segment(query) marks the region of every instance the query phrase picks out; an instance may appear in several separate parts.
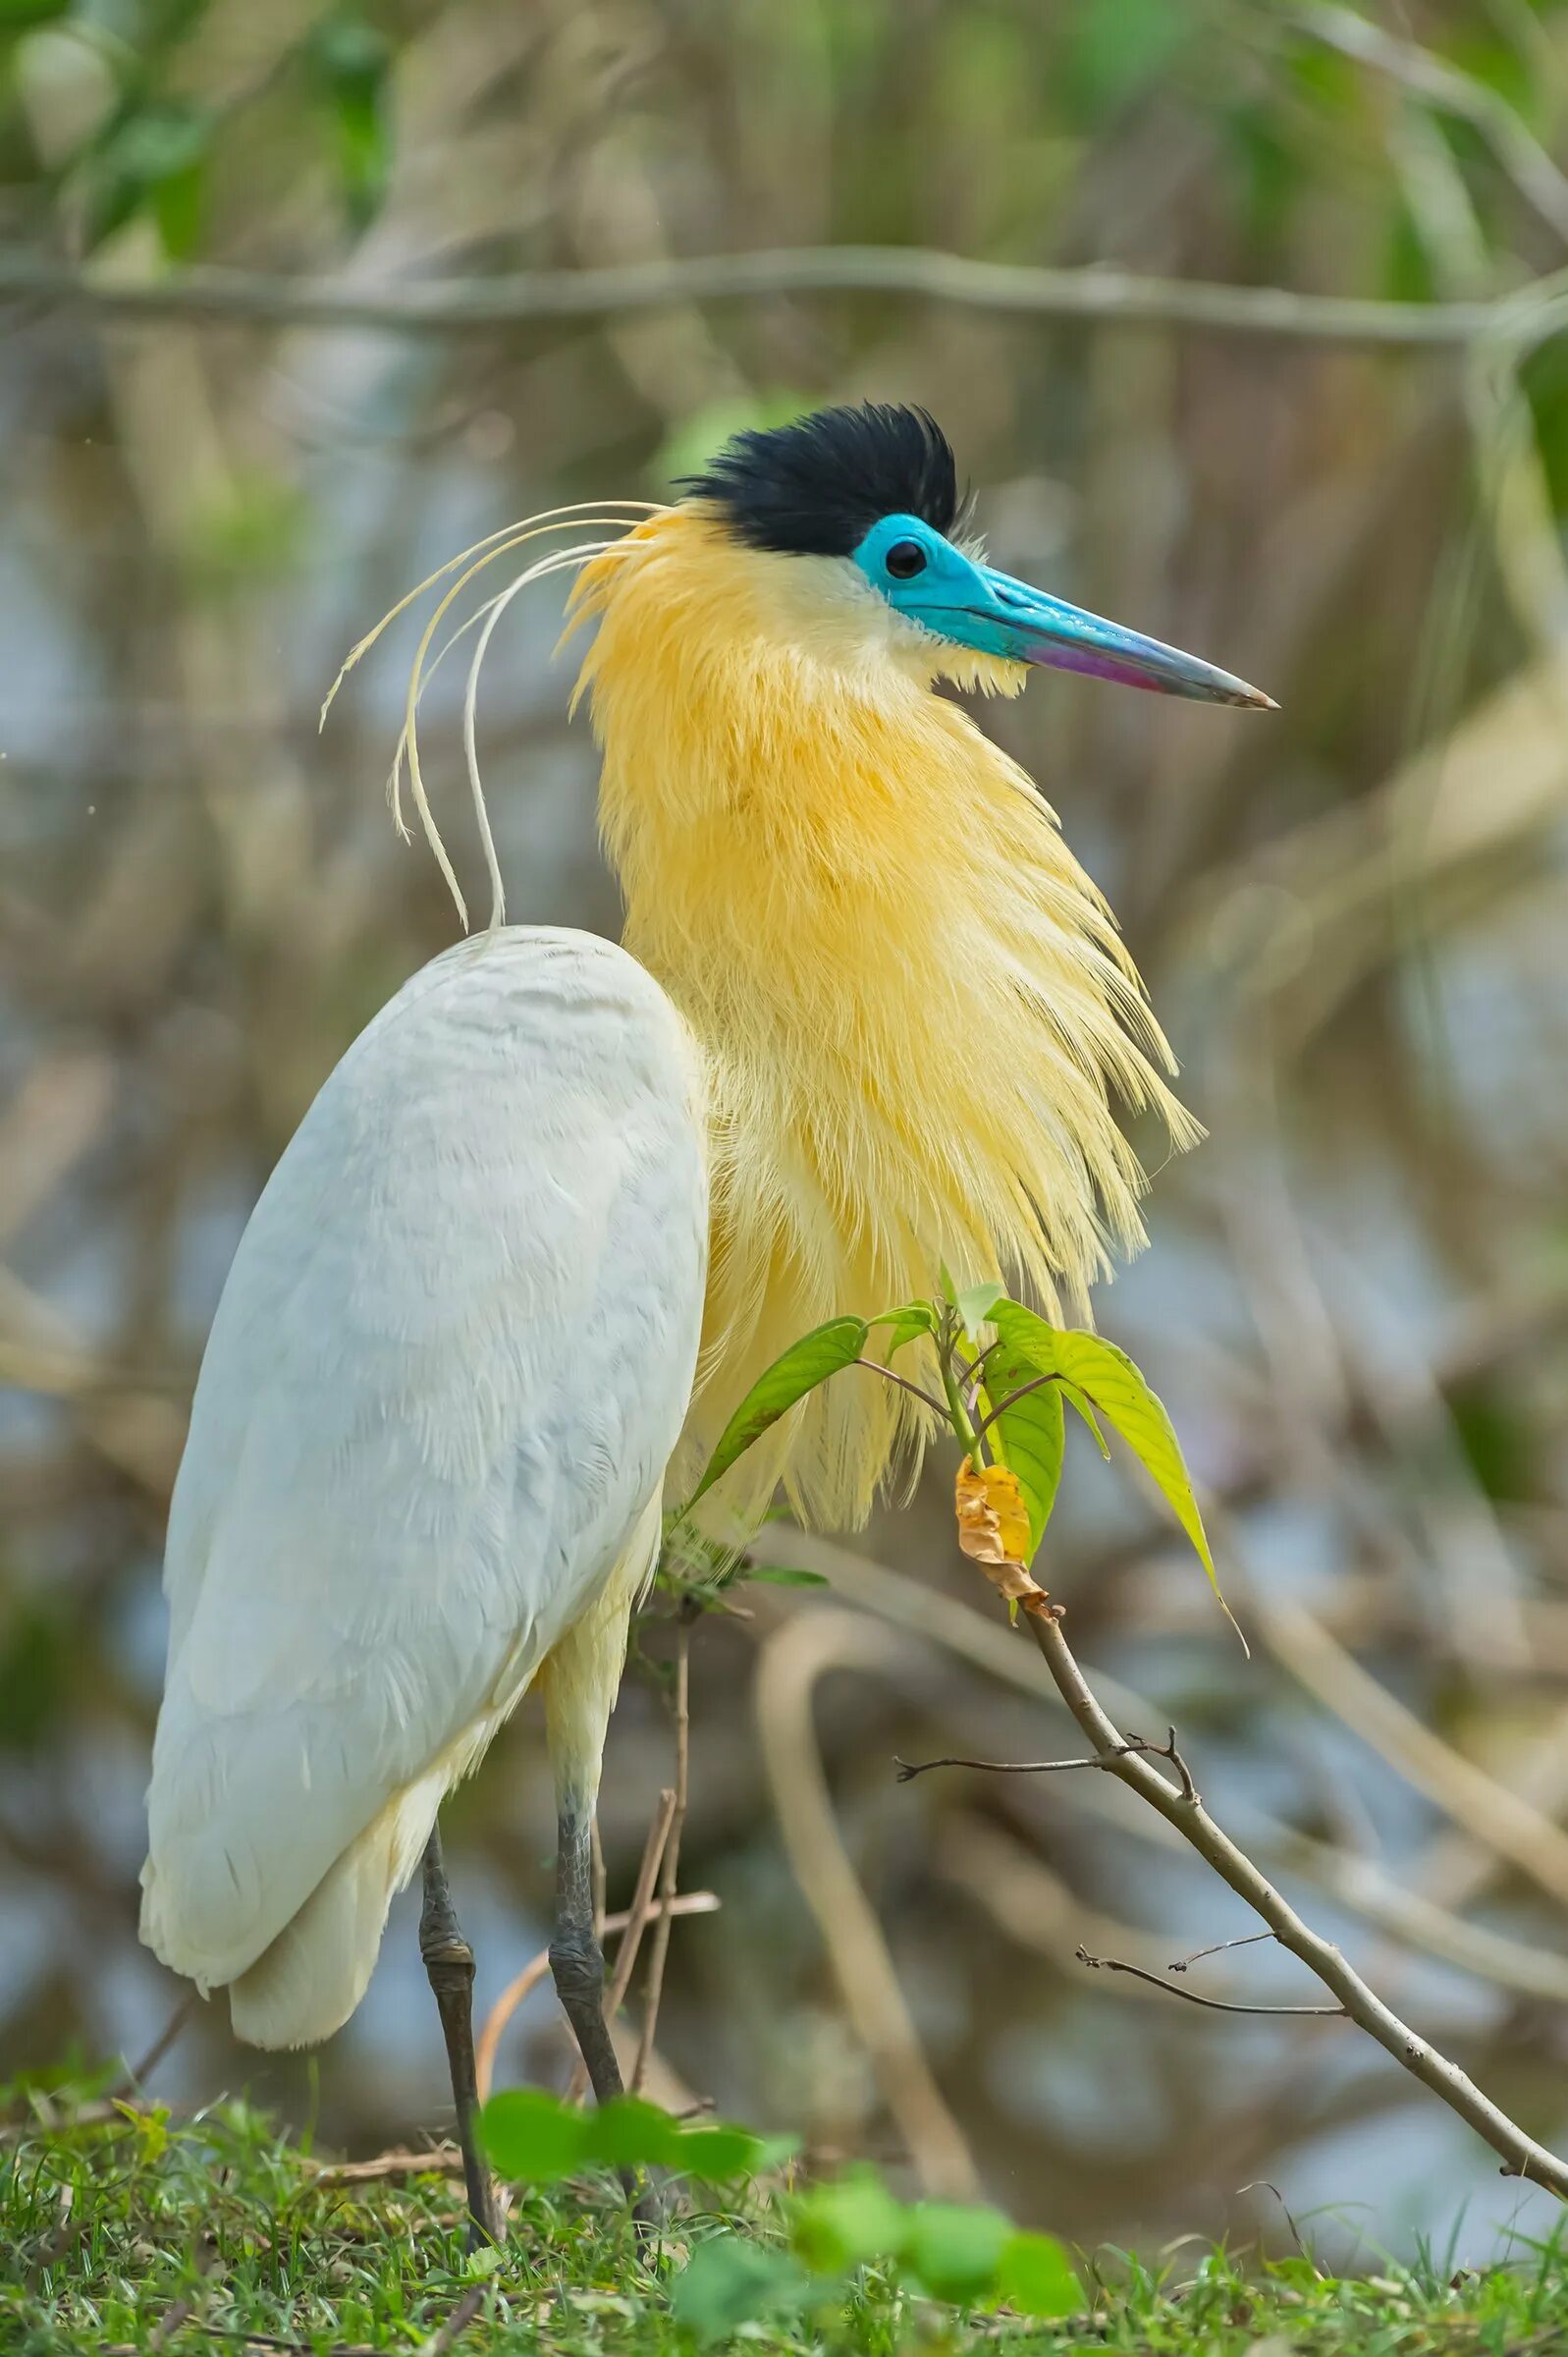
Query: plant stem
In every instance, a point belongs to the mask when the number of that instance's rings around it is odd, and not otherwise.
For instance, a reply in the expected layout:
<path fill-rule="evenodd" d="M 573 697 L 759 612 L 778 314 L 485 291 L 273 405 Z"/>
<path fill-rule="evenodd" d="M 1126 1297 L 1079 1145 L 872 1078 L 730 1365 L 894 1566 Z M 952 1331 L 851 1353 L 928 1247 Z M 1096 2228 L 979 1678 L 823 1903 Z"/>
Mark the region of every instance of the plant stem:
<path fill-rule="evenodd" d="M 1156 1810 L 1261 1918 L 1282 1946 L 1306 1964 L 1338 2001 L 1345 2013 L 1464 2120 L 1504 2160 L 1504 2172 L 1543 2186 L 1568 2202 L 1568 2165 L 1533 2139 L 1483 2093 L 1460 2068 L 1414 2032 L 1364 1982 L 1335 1946 L 1316 1934 L 1208 1814 L 1172 1745 L 1171 1754 L 1183 1786 L 1175 1789 L 1145 1752 L 1131 1750 L 1095 1696 L 1062 1633 L 1056 1608 L 1027 1609 L 1024 1616 L 1062 1700 L 1108 1769 Z"/>
<path fill-rule="evenodd" d="M 674 1799 L 664 1845 L 660 1886 L 661 1909 L 655 1923 L 650 1950 L 641 2033 L 629 2086 L 631 2094 L 641 2093 L 652 2056 L 676 1891 L 680 1842 L 688 1792 L 689 1726 L 689 1654 L 691 1618 L 683 1610 L 676 1626 L 676 1780 Z"/>

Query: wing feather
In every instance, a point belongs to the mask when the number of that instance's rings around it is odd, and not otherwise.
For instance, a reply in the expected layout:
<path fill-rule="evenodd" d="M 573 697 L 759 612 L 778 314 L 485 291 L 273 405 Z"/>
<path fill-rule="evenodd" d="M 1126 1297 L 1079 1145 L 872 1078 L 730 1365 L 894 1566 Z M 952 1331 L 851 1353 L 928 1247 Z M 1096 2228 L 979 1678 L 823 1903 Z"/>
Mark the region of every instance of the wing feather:
<path fill-rule="evenodd" d="M 511 1707 L 546 1651 L 594 1597 L 662 1478 L 689 1396 L 701 1315 L 708 1222 L 700 1085 L 690 1041 L 658 985 L 622 952 L 589 936 L 511 928 L 464 943 L 416 975 L 344 1057 L 278 1164 L 243 1238 L 212 1329 L 171 1513 L 165 1578 L 171 1617 L 169 1669 L 153 1756 L 143 1932 L 167 1962 L 210 1985 L 233 1980 L 269 1945 L 362 1831 L 484 1714 Z"/>

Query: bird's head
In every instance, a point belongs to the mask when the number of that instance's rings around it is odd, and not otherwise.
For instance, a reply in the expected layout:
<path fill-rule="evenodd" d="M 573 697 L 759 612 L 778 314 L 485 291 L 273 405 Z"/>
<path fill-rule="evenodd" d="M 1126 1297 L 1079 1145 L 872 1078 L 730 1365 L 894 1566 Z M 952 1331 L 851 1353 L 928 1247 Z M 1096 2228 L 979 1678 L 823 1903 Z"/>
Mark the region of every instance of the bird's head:
<path fill-rule="evenodd" d="M 1069 669 L 1170 695 L 1235 705 L 1270 707 L 1271 699 L 1237 678 L 1178 649 L 1079 608 L 988 566 L 967 532 L 952 450 L 937 422 L 922 409 L 867 404 L 820 411 L 777 429 L 740 432 L 696 475 L 683 482 L 681 508 L 709 521 L 727 544 L 737 591 L 749 560 L 751 603 L 772 606 L 795 642 L 852 655 L 871 645 L 918 675 L 1015 692 L 1032 665 Z"/>

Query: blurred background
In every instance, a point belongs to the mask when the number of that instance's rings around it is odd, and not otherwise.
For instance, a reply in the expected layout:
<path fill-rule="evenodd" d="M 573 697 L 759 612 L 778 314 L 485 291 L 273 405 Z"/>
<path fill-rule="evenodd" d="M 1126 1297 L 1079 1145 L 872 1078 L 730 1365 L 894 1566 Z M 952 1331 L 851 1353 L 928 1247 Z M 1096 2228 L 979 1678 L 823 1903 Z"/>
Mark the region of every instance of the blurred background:
<path fill-rule="evenodd" d="M 402 591 L 482 532 L 560 500 L 661 491 L 733 426 L 863 395 L 928 404 L 970 472 L 994 562 L 1264 683 L 1284 710 L 1264 722 L 1051 675 L 983 719 L 1030 768 L 1116 906 L 1212 1137 L 1155 1182 L 1151 1248 L 1098 1305 L 1167 1399 L 1213 1509 L 1248 1662 L 1136 1479 L 1075 1437 L 1044 1571 L 1119 1720 L 1180 1729 L 1211 1807 L 1404 2009 L 1545 2141 L 1568 2138 L 1568 353 L 1555 275 L 1568 263 L 1568 9 L 1546 0 L 1395 0 L 1369 14 L 1224 0 L 465 0 L 323 10 L 312 0 L 0 0 L 0 2073 L 144 2052 L 181 1994 L 135 1940 L 144 1778 L 162 1665 L 161 1531 L 191 1381 L 228 1260 L 265 1174 L 344 1045 L 455 923 L 429 856 L 396 840 L 382 795 L 415 626 L 399 625 L 316 727 L 339 659 Z M 894 1754 L 1037 1758 L 1079 1747 L 951 1536 L 946 1464 L 911 1507 L 839 1546 L 769 1531 L 765 1552 L 830 1586 L 754 1585 L 693 1632 L 691 1782 L 681 1880 L 723 1903 L 676 1927 L 658 2035 L 666 2085 L 920 2180 L 954 2160 L 1018 2216 L 1089 2242 L 1314 2231 L 1334 2248 L 1481 2251 L 1545 2213 L 1379 2051 L 1342 2024 L 1210 2015 L 1077 1962 L 1078 1946 L 1154 1965 L 1249 1929 L 1230 1896 L 1100 1778 L 893 1780 Z M 567 716 L 558 583 L 514 604 L 488 666 L 480 732 L 514 917 L 618 929 L 595 841 L 592 746 Z M 243 2088 L 355 2155 L 444 2124 L 446 2072 L 406 1897 L 362 2011 L 318 2058 L 257 2056 L 200 2009 L 147 2080 L 173 2104 Z M 553 1826 L 538 1726 L 527 1708 L 452 1809 L 448 1850 L 486 2005 L 544 1944 Z M 602 1824 L 612 1904 L 623 1903 L 672 1755 L 670 1621 L 654 1607 L 612 1733 Z M 908 253 L 868 257 L 852 290 L 811 289 L 813 253 L 917 247 L 1073 275 L 919 292 Z M 1187 1982 L 1242 2001 L 1312 2001 L 1318 1993 L 1267 1946 L 1217 1955 Z M 427 765 L 471 891 L 455 677 L 428 696 Z M 563 2081 L 565 2038 L 545 1988 L 508 2025 L 499 2073 Z M 787 250 L 741 298 L 660 279 L 683 257 Z M 914 2030 L 854 2023 L 869 1940 L 887 1943 Z M 515 273 L 631 269 L 633 303 L 580 289 L 552 316 Z M 411 328 L 399 302 L 434 281 L 449 315 Z M 831 1898 L 847 1865 L 880 1931 Z M 1156 281 L 1119 304 L 1095 264 Z"/>

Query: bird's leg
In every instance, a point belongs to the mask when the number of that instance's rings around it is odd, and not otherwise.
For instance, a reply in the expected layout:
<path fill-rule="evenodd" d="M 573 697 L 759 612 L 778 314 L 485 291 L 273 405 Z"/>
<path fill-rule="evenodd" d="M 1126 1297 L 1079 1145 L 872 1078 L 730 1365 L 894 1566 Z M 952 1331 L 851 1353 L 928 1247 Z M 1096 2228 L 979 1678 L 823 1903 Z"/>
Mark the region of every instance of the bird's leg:
<path fill-rule="evenodd" d="M 470 2217 L 470 2242 L 500 2243 L 502 2230 L 495 2185 L 476 2140 L 474 2121 L 477 2094 L 472 2019 L 473 1955 L 455 1914 L 445 1871 L 439 1829 L 433 1825 L 423 1857 L 423 1901 L 420 1922 L 420 1951 L 439 2009 L 447 2050 Z"/>
<path fill-rule="evenodd" d="M 592 1814 L 576 1796 L 564 1797 L 558 1820 L 556 1917 L 549 1954 L 555 1986 L 575 2037 L 597 2101 L 604 2103 L 622 2093 L 622 2075 L 604 2012 L 604 1958 L 595 1929 L 592 1883 Z"/>

